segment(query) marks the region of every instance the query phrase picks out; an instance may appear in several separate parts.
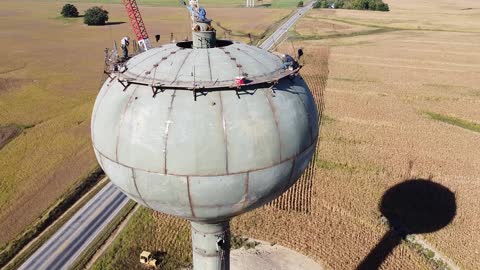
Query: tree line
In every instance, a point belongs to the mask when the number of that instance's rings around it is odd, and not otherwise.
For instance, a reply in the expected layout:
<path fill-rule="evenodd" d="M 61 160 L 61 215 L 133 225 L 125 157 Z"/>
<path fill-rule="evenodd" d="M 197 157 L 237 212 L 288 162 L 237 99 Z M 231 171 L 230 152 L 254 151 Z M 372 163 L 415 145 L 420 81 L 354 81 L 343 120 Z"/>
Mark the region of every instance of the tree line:
<path fill-rule="evenodd" d="M 381 0 L 317 0 L 313 7 L 316 8 L 324 8 L 347 9 L 366 10 L 385 11 L 389 11 L 389 6 Z"/>
<path fill-rule="evenodd" d="M 86 10 L 84 16 L 83 15 L 84 21 L 84 23 L 88 25 L 105 25 L 109 18 L 108 15 L 108 11 L 103 9 L 100 7 L 95 6 Z M 79 13 L 77 8 L 74 5 L 70 4 L 65 4 L 62 9 L 60 13 L 63 17 L 68 17 L 70 18 L 79 17 Z"/>

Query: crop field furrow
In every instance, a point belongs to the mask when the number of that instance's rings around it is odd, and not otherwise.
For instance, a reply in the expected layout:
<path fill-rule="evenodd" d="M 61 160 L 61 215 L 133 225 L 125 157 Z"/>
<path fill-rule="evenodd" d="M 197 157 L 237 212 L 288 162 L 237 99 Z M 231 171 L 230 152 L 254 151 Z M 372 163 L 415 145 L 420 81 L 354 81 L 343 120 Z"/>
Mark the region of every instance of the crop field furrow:
<path fill-rule="evenodd" d="M 311 202 L 313 186 L 316 168 L 316 158 L 317 154 L 315 153 L 312 160 L 299 180 L 288 190 L 278 198 L 267 205 L 266 207 L 274 207 L 278 209 L 289 211 L 294 211 L 309 214 L 311 211 Z M 328 63 L 329 51 L 324 47 L 313 52 L 309 52 L 305 57 L 308 59 L 316 59 L 316 62 L 307 62 L 301 72 L 311 91 L 317 105 L 317 109 L 319 114 L 320 124 L 324 106 L 323 93 L 327 85 L 328 73 Z M 317 57 L 311 57 L 314 52 Z M 295 52 L 289 52 L 292 54 Z"/>

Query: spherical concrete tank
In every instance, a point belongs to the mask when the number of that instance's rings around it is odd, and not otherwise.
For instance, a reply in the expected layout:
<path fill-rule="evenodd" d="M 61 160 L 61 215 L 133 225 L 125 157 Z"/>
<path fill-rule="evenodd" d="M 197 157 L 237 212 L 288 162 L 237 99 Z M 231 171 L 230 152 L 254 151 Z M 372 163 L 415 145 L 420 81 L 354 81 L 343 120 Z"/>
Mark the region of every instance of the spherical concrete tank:
<path fill-rule="evenodd" d="M 235 216 L 260 206 L 274 199 L 294 184 L 306 167 L 314 152 L 318 135 L 318 114 L 314 100 L 304 80 L 294 71 L 285 68 L 283 61 L 277 56 L 259 48 L 241 43 L 217 40 L 214 48 L 192 48 L 192 42 L 165 45 L 147 51 L 130 59 L 121 71 L 113 74 L 103 85 L 96 100 L 92 117 L 91 128 L 94 150 L 100 164 L 113 183 L 132 199 L 154 210 L 184 218 L 201 224 L 222 223 Z"/>

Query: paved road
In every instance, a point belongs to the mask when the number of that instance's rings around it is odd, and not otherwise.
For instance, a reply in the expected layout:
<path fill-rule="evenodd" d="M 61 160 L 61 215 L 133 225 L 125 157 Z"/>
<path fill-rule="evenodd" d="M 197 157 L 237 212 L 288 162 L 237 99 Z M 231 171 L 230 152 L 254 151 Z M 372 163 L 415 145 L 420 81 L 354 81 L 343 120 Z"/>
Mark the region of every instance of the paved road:
<path fill-rule="evenodd" d="M 129 199 L 121 192 L 110 183 L 109 183 L 98 193 L 83 207 L 41 247 L 18 269 L 23 270 L 48 270 L 67 269 L 81 253 L 119 212 Z M 312 7 L 313 1 L 307 5 L 296 10 L 294 14 L 288 20 L 260 45 L 261 48 L 269 50 L 280 41 L 283 36 L 301 17 L 306 12 Z"/>
<path fill-rule="evenodd" d="M 269 37 L 261 43 L 260 47 L 264 49 L 269 50 L 273 48 L 275 44 L 279 43 L 283 37 L 284 34 L 303 16 L 306 12 L 312 8 L 315 1 L 311 1 L 306 5 L 304 7 L 298 8 L 290 18 Z"/>
<path fill-rule="evenodd" d="M 69 267 L 80 254 L 118 213 L 128 201 L 129 199 L 110 182 L 85 205 L 63 226 L 44 244 L 18 269 L 25 270 L 47 270 L 68 269 Z"/>

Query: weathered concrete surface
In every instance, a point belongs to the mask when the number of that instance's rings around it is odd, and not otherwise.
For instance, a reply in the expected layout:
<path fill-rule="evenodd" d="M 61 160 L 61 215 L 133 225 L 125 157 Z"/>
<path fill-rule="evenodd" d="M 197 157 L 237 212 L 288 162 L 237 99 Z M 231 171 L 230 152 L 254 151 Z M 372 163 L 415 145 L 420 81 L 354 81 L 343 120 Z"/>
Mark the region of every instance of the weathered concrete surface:
<path fill-rule="evenodd" d="M 261 244 L 252 249 L 247 250 L 241 249 L 232 250 L 230 258 L 231 270 L 307 270 L 321 270 L 325 269 L 322 265 L 307 257 L 299 253 L 279 245 L 272 245 L 266 242 L 262 242 L 257 240 L 257 242 L 261 242 Z"/>

